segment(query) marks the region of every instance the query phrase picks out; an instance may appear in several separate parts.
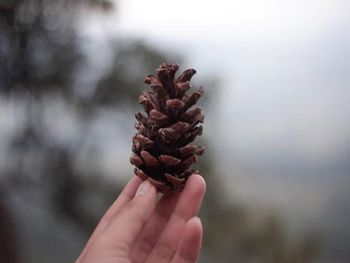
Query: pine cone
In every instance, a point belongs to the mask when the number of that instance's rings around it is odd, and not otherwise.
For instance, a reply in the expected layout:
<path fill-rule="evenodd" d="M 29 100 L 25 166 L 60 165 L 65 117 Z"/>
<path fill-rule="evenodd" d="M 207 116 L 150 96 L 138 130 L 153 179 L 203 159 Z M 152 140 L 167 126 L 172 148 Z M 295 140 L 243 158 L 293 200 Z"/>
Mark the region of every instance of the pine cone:
<path fill-rule="evenodd" d="M 190 80 L 196 72 L 194 69 L 188 69 L 175 79 L 175 74 L 179 67 L 177 64 L 163 64 L 156 70 L 157 76 L 151 75 L 147 75 L 144 82 L 150 86 L 152 90 L 143 92 L 139 99 L 139 103 L 142 104 L 147 116 L 139 112 L 135 114 L 136 120 L 135 126 L 138 131 L 136 135 L 132 138 L 132 154 L 130 158 L 131 164 L 135 165 L 135 174 L 143 179 L 147 179 L 160 191 L 164 193 L 182 189 L 188 177 L 198 171 L 188 168 L 197 161 L 197 155 L 201 155 L 204 151 L 204 147 L 197 146 L 191 143 L 197 135 L 202 135 L 202 124 L 204 117 L 200 108 L 189 110 L 199 99 L 204 94 L 202 86 L 190 96 L 185 93 L 191 88 Z"/>

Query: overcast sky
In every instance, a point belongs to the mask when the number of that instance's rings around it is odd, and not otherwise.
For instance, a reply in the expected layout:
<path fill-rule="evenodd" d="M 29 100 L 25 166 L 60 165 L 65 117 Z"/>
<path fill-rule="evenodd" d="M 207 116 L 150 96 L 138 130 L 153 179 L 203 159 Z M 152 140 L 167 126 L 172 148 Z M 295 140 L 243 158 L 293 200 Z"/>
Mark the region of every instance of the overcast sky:
<path fill-rule="evenodd" d="M 240 154 L 255 154 L 261 147 L 268 148 L 272 151 L 296 154 L 310 161 L 322 161 L 343 152 L 345 147 L 349 147 L 350 121 L 348 102 L 350 98 L 350 15 L 350 2 L 338 0 L 277 1 L 273 0 L 256 1 L 250 0 L 229 1 L 189 0 L 170 1 L 158 0 L 124 0 L 120 2 L 119 28 L 128 35 L 140 37 L 167 50 L 183 52 L 187 57 L 188 65 L 197 68 L 201 74 L 216 73 L 224 79 L 221 104 L 218 108 L 222 126 L 221 130 L 223 140 L 231 139 L 233 148 Z"/>

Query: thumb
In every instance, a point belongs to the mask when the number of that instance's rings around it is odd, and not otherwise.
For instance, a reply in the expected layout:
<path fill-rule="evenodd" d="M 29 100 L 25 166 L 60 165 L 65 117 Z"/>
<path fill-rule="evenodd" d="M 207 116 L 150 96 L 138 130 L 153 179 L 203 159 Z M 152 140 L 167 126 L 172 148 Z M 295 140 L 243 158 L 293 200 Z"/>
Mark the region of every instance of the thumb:
<path fill-rule="evenodd" d="M 155 188 L 148 180 L 144 180 L 138 189 L 136 193 L 134 198 L 113 218 L 109 226 L 106 230 L 106 235 L 110 235 L 113 246 L 119 247 L 125 251 L 130 249 L 131 245 L 132 245 L 145 224 L 151 216 L 155 209 L 157 200 L 156 193 L 157 192 Z"/>

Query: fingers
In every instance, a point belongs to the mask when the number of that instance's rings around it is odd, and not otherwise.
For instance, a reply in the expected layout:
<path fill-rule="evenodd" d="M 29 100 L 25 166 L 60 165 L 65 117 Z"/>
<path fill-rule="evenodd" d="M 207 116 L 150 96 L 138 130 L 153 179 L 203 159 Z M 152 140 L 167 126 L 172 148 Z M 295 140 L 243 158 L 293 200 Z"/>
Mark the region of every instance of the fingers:
<path fill-rule="evenodd" d="M 156 210 L 153 214 L 150 219 L 144 227 L 132 247 L 130 256 L 133 263 L 145 262 L 145 261 L 152 250 L 162 231 L 169 219 L 180 196 L 180 192 L 178 192 L 173 194 L 163 195 L 158 204 Z"/>
<path fill-rule="evenodd" d="M 155 209 L 157 200 L 156 195 L 156 190 L 154 186 L 150 184 L 149 180 L 145 180 L 139 187 L 134 198 L 126 205 L 112 218 L 111 222 L 108 227 L 104 232 L 104 237 L 107 243 L 111 245 L 117 252 L 117 250 L 125 252 L 129 254 L 131 246 L 132 245 L 144 226 L 151 216 Z"/>
<path fill-rule="evenodd" d="M 176 252 L 179 240 L 187 221 L 191 218 L 197 214 L 205 192 L 205 181 L 200 175 L 194 174 L 189 178 L 176 206 L 173 214 L 154 247 L 146 262 L 155 262 L 159 263 L 164 262 L 170 262 Z"/>
<path fill-rule="evenodd" d="M 197 216 L 187 221 L 183 233 L 183 235 L 180 241 L 175 255 L 171 262 L 174 263 L 192 263 L 197 262 L 199 255 L 201 247 L 202 239 L 202 225 L 200 220 Z"/>
<path fill-rule="evenodd" d="M 125 188 L 120 196 L 105 215 L 99 224 L 84 251 L 87 250 L 76 262 L 83 262 L 85 257 L 94 255 L 97 258 L 105 256 L 123 259 L 127 259 L 132 254 L 130 250 L 144 252 L 141 257 L 135 257 L 132 262 L 165 262 L 169 263 L 173 258 L 182 262 L 194 262 L 198 256 L 201 243 L 202 229 L 200 222 L 196 219 L 190 220 L 198 211 L 204 195 L 205 189 L 205 181 L 200 175 L 192 175 L 188 180 L 184 190 L 180 193 L 168 196 L 163 196 L 158 205 L 156 212 L 155 211 L 157 201 L 156 194 L 156 189 L 146 180 L 141 184 L 139 178 L 132 179 Z M 96 240 L 90 245 L 91 249 L 86 249 L 94 238 Z M 186 248 L 190 242 L 192 249 Z"/>
<path fill-rule="evenodd" d="M 134 197 L 137 190 L 141 183 L 143 182 L 141 178 L 137 176 L 134 176 L 128 183 L 120 194 L 119 196 L 113 204 L 107 211 L 100 221 L 100 222 L 94 232 L 102 232 L 108 225 L 115 214 L 123 207 Z"/>
<path fill-rule="evenodd" d="M 77 263 L 81 262 L 81 260 L 86 251 L 96 237 L 98 235 L 104 231 L 107 227 L 112 217 L 127 203 L 133 198 L 135 194 L 137 189 L 142 182 L 141 178 L 137 176 L 133 176 L 129 181 L 122 191 L 119 196 L 109 209 L 108 209 L 104 215 L 101 219 L 93 233 L 79 257 L 76 262 Z"/>

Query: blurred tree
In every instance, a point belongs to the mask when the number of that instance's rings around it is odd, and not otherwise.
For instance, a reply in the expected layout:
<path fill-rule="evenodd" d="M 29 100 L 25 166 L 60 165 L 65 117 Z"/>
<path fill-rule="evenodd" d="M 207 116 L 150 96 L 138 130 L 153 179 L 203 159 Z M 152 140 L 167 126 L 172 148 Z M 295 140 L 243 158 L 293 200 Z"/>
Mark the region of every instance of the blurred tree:
<path fill-rule="evenodd" d="M 22 106 L 24 117 L 19 129 L 15 131 L 10 142 L 10 151 L 13 155 L 13 161 L 7 172 L 6 180 L 19 187 L 22 183 L 27 187 L 29 183 L 45 183 L 50 193 L 54 189 L 55 208 L 59 208 L 61 212 L 65 211 L 71 215 L 74 209 L 67 207 L 75 204 L 65 199 L 73 200 L 77 193 L 73 194 L 72 191 L 80 192 L 79 172 L 74 169 L 74 156 L 84 144 L 84 132 L 80 136 L 80 141 L 76 142 L 74 150 L 50 137 L 46 130 L 47 122 L 55 122 L 54 116 L 45 116 L 44 112 L 46 104 L 56 100 L 72 109 L 78 116 L 79 124 L 85 128 L 89 126 L 98 111 L 102 108 L 113 106 L 129 97 L 132 101 L 131 105 L 135 105 L 136 94 L 140 92 L 144 72 L 151 72 L 156 65 L 165 60 L 165 56 L 141 43 L 116 43 L 113 52 L 114 60 L 108 74 L 98 80 L 92 94 L 88 97 L 82 96 L 74 90 L 76 76 L 80 69 L 86 66 L 87 57 L 82 54 L 81 40 L 79 40 L 75 20 L 81 8 L 101 9 L 107 12 L 113 7 L 112 2 L 92 0 L 88 1 L 64 1 L 24 0 L 22 1 L 11 1 L 1 4 L 2 17 L 0 21 L 2 45 L 0 56 L 2 61 L 1 66 L 0 86 L 3 96 L 17 106 Z M 130 77 L 126 74 L 125 69 L 135 72 L 134 76 Z M 136 72 L 133 66 L 135 62 L 143 72 Z M 69 197 L 57 197 L 60 193 Z M 52 183 L 56 187 L 49 187 Z M 59 199 L 63 204 L 58 204 Z"/>
<path fill-rule="evenodd" d="M 67 0 L 52 1 L 38 0 L 1 1 L 0 6 L 0 86 L 1 100 L 5 109 L 17 109 L 13 116 L 16 126 L 6 138 L 0 138 L 1 157 L 5 155 L 6 166 L 0 167 L 1 195 L 18 195 L 29 190 L 39 192 L 44 202 L 58 216 L 70 219 L 86 234 L 90 233 L 98 218 L 116 196 L 121 183 L 106 181 L 101 174 L 86 175 L 81 169 L 77 169 L 76 156 L 85 149 L 85 143 L 89 138 L 88 130 L 101 109 L 108 109 L 112 114 L 119 111 L 117 104 L 129 99 L 133 101 L 130 105 L 136 105 L 136 95 L 142 87 L 143 77 L 146 72 L 151 72 L 157 65 L 166 60 L 162 54 L 140 42 L 125 42 L 112 40 L 111 49 L 113 60 L 105 75 L 98 76 L 92 92 L 89 96 L 82 96 L 76 89 L 83 81 L 79 80 L 79 74 L 93 74 L 98 65 L 91 67 L 88 55 L 83 52 L 84 39 L 79 39 L 79 28 L 77 21 L 82 9 L 87 9 L 91 12 L 108 12 L 115 7 L 113 2 L 103 0 L 75 1 Z M 47 132 L 51 125 L 60 121 L 51 113 L 46 113 L 46 108 L 58 104 L 60 108 L 69 108 L 69 114 L 75 115 L 80 134 L 72 142 L 60 141 L 59 131 Z M 7 246 L 13 247 L 11 251 L 5 250 L 4 258 L 15 254 L 14 247 L 10 241 L 15 239 L 15 232 L 11 231 L 10 218 L 3 208 L 0 215 L 3 228 L 7 228 L 7 232 L 3 232 L 2 240 L 8 240 Z M 101 205 L 100 206 L 86 205 L 86 201 Z M 14 258 L 5 262 L 16 262 Z M 39 201 L 33 198 L 32 202 Z"/>
<path fill-rule="evenodd" d="M 0 262 L 9 262 L 13 263 L 18 262 L 17 239 L 16 230 L 15 232 L 15 227 L 12 221 L 12 217 L 9 212 L 7 208 L 0 201 L 0 234 L 1 232 L 0 239 Z"/>
<path fill-rule="evenodd" d="M 0 3 L 0 84 L 1 102 L 14 111 L 14 127 L 6 137 L 0 136 L 0 158 L 4 158 L 6 165 L 0 168 L 1 194 L 18 194 L 29 189 L 39 192 L 43 202 L 58 217 L 71 220 L 86 234 L 90 233 L 101 214 L 113 200 L 122 186 L 121 182 L 111 181 L 98 170 L 91 171 L 88 163 L 94 165 L 96 155 L 92 154 L 86 162 L 81 163 L 77 157 L 86 154 L 87 148 L 92 139 L 90 129 L 97 120 L 103 125 L 116 121 L 112 118 L 103 119 L 99 118 L 101 112 L 108 112 L 110 116 L 116 116 L 127 108 L 134 111 L 137 106 L 136 99 L 142 88 L 143 76 L 151 72 L 163 61 L 180 61 L 176 55 L 166 55 L 138 41 L 123 41 L 119 39 L 110 39 L 108 55 L 97 44 L 97 52 L 92 54 L 84 50 L 91 40 L 81 37 L 77 21 L 82 9 L 88 9 L 92 12 L 109 12 L 115 8 L 115 3 L 104 0 L 47 0 L 9 0 Z M 200 168 L 206 176 L 208 183 L 208 193 L 201 213 L 205 227 L 205 255 L 223 262 L 312 262 L 315 250 L 314 241 L 309 239 L 301 240 L 295 245 L 288 243 L 284 227 L 276 216 L 272 215 L 259 225 L 255 224 L 246 208 L 223 201 L 225 196 L 221 192 L 220 181 L 213 171 L 213 164 L 208 153 Z M 73 123 L 78 135 L 67 138 L 66 126 L 61 119 Z M 0 222 L 10 222 L 7 213 L 0 213 Z M 90 57 L 103 57 L 98 62 Z M 8 232 L 8 237 L 15 236 L 14 232 Z M 93 152 L 96 148 L 92 147 L 88 151 Z M 25 200 L 33 203 L 37 200 Z M 60 114 L 55 113 L 55 108 Z M 110 61 L 104 61 L 108 57 Z"/>

